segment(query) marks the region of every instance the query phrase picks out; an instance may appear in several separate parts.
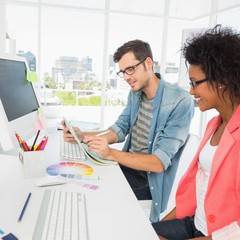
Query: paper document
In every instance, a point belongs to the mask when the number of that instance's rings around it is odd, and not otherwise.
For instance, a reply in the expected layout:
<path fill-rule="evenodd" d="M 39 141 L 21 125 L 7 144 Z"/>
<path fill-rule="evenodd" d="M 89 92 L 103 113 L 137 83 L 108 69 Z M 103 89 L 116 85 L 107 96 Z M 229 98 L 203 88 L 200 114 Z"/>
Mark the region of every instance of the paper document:
<path fill-rule="evenodd" d="M 99 156 L 97 153 L 90 150 L 89 149 L 87 145 L 88 144 L 83 143 L 82 140 L 79 139 L 77 134 L 69 121 L 65 118 L 63 118 L 65 123 L 71 134 L 72 134 L 74 138 L 80 146 L 83 151 L 88 158 L 89 159 L 95 163 L 97 164 L 104 165 L 116 165 L 117 163 L 113 161 L 104 159 L 100 157 Z"/>

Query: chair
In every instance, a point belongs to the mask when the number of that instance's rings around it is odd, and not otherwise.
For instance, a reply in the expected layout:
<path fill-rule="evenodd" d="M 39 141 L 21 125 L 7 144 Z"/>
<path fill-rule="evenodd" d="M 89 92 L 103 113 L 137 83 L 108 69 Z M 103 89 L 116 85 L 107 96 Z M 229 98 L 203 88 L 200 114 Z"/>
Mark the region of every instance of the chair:
<path fill-rule="evenodd" d="M 180 158 L 178 167 L 177 171 L 173 184 L 168 203 L 167 208 L 163 213 L 161 213 L 160 219 L 161 219 L 172 210 L 175 206 L 175 198 L 176 192 L 179 182 L 189 166 L 197 150 L 200 143 L 200 137 L 196 136 L 198 135 L 189 134 L 187 141 L 185 144 L 183 151 Z"/>
<path fill-rule="evenodd" d="M 186 142 L 182 153 L 180 158 L 178 167 L 176 175 L 173 184 L 168 203 L 167 208 L 162 214 L 161 212 L 160 219 L 161 219 L 169 213 L 175 206 L 175 196 L 178 185 L 179 182 L 181 178 L 186 171 L 196 152 L 200 143 L 200 137 L 197 137 L 199 136 L 190 133 Z M 139 202 L 145 213 L 148 218 L 149 218 L 150 211 L 151 207 L 151 200 L 140 200 Z"/>

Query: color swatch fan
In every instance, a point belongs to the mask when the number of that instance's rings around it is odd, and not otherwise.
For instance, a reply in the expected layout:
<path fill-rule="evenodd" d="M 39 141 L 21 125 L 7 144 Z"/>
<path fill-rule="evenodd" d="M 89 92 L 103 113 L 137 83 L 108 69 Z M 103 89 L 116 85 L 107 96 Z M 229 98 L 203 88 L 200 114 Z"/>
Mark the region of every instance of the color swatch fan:
<path fill-rule="evenodd" d="M 93 168 L 85 164 L 77 162 L 60 162 L 60 163 L 49 166 L 46 171 L 47 171 L 48 174 L 52 176 L 60 175 L 67 178 L 75 178 L 79 179 L 90 176 L 93 172 Z"/>

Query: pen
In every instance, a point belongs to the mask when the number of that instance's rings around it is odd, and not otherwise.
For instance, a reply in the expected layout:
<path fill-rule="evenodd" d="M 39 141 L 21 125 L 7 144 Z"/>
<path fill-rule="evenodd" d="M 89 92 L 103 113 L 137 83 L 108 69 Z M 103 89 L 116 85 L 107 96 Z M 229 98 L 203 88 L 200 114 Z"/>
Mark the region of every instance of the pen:
<path fill-rule="evenodd" d="M 29 193 L 24 205 L 22 210 L 18 219 L 18 221 L 19 223 L 22 219 L 24 214 L 29 202 L 31 196 L 31 192 Z"/>
<path fill-rule="evenodd" d="M 108 131 L 102 132 L 96 135 L 97 136 L 101 136 L 106 134 L 110 132 L 110 130 L 106 130 Z"/>
<path fill-rule="evenodd" d="M 38 130 L 37 134 L 32 145 L 31 150 L 32 152 L 34 149 L 34 145 L 35 145 L 40 132 L 40 130 Z"/>

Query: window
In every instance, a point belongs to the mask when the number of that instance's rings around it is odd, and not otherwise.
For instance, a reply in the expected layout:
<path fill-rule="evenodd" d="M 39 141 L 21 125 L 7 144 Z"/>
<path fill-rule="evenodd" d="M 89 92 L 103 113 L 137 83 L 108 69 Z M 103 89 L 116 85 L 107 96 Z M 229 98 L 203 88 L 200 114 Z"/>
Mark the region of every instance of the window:
<path fill-rule="evenodd" d="M 107 126 L 114 122 L 126 103 L 129 88 L 123 79 L 119 79 L 116 74 L 118 70 L 117 65 L 113 61 L 112 56 L 117 48 L 125 42 L 137 38 L 148 41 L 152 47 L 156 71 L 160 71 L 165 80 L 174 83 L 179 82 L 179 73 L 181 69 L 180 58 L 180 51 L 182 40 L 182 29 L 207 28 L 215 22 L 215 12 L 211 13 L 212 9 L 221 9 L 216 14 L 216 22 L 239 28 L 238 18 L 239 14 L 239 1 L 233 0 L 227 2 L 222 0 L 215 1 L 203 0 L 194 1 L 188 0 L 172 0 L 168 1 L 150 0 L 125 0 L 121 1 L 115 0 L 53 0 L 5 0 L 4 4 L 0 4 L 0 44 L 5 42 L 5 35 L 7 35 L 6 51 L 15 50 L 17 54 L 26 57 L 32 70 L 36 70 L 40 80 L 37 85 L 39 97 L 47 117 L 60 117 L 65 116 L 92 122 L 101 122 L 101 126 Z M 6 19 L 2 16 L 6 8 Z"/>

